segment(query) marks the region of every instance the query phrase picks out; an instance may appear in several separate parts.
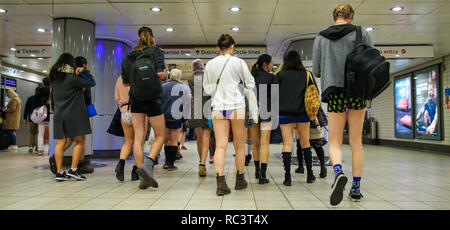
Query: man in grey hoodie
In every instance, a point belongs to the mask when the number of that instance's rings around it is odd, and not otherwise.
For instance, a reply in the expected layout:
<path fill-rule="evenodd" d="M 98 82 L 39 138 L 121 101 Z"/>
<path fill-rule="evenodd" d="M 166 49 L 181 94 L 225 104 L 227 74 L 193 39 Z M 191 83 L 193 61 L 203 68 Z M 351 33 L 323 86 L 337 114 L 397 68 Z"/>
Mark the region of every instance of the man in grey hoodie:
<path fill-rule="evenodd" d="M 353 183 L 349 194 L 349 198 L 356 202 L 361 200 L 363 197 L 360 191 L 360 183 L 364 161 L 364 154 L 362 144 L 362 130 L 366 108 L 366 101 L 359 98 L 348 98 L 344 97 L 345 70 L 346 57 L 353 49 L 355 45 L 356 35 L 356 26 L 351 24 L 355 13 L 350 4 L 344 3 L 337 6 L 333 12 L 334 21 L 334 25 L 319 33 L 315 40 L 313 50 L 313 74 L 317 77 L 321 78 L 322 101 L 328 104 L 329 128 L 329 154 L 332 162 L 335 175 L 335 180 L 332 186 L 332 192 L 330 198 L 331 205 L 337 205 L 342 201 L 344 189 L 348 179 L 344 174 L 342 168 L 342 152 L 341 148 L 345 124 L 347 119 L 349 126 L 349 138 L 352 152 Z M 373 43 L 367 31 L 362 30 L 362 42 L 373 47 Z"/>

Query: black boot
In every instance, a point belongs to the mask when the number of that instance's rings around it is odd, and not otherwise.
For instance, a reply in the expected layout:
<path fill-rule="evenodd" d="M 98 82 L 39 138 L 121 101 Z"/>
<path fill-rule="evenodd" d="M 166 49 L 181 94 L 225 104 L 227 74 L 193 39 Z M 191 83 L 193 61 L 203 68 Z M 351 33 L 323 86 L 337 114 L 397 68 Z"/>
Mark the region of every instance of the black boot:
<path fill-rule="evenodd" d="M 255 167 L 255 176 L 257 180 L 258 178 L 259 180 L 261 171 L 260 166 L 260 161 L 254 161 Z"/>
<path fill-rule="evenodd" d="M 286 186 L 291 186 L 291 176 L 290 172 L 291 164 L 291 157 L 292 153 L 290 152 L 283 152 L 282 154 L 284 170 L 285 170 L 285 179 L 283 183 Z"/>
<path fill-rule="evenodd" d="M 92 165 L 91 164 L 90 159 L 91 161 L 91 156 L 85 156 L 85 160 L 84 158 L 82 166 L 83 170 L 83 173 L 88 174 L 93 173 L 94 171 L 94 169 Z"/>
<path fill-rule="evenodd" d="M 320 173 L 320 178 L 325 178 L 327 175 L 327 168 L 325 166 L 324 151 L 322 147 L 317 147 L 319 148 L 314 148 L 317 155 L 319 159 L 320 163 L 321 170 Z"/>
<path fill-rule="evenodd" d="M 136 181 L 139 180 L 139 177 L 137 173 L 136 172 L 137 167 L 138 166 L 134 165 L 131 173 L 131 179 L 132 181 Z"/>
<path fill-rule="evenodd" d="M 305 161 L 307 172 L 307 183 L 313 183 L 316 179 L 314 175 L 313 176 L 312 163 L 312 153 L 311 148 L 305 148 L 304 150 L 303 148 L 304 158 L 305 156 Z"/>
<path fill-rule="evenodd" d="M 121 159 L 116 166 L 115 170 L 116 174 L 116 177 L 118 180 L 123 182 L 124 180 L 124 174 L 125 160 Z"/>
<path fill-rule="evenodd" d="M 264 184 L 269 183 L 269 181 L 266 177 L 267 163 L 261 163 L 261 174 L 259 178 L 259 184 Z"/>
<path fill-rule="evenodd" d="M 298 141 L 297 139 L 297 154 L 298 164 L 298 168 L 294 171 L 297 173 L 304 174 L 303 159 L 303 154 L 302 149 L 300 143 L 299 139 Z"/>
<path fill-rule="evenodd" d="M 245 166 L 248 166 L 252 158 L 252 155 L 251 154 L 247 154 L 245 158 Z"/>
<path fill-rule="evenodd" d="M 170 157 L 169 155 L 171 154 L 169 153 L 170 151 L 168 147 L 169 146 L 164 146 L 165 162 L 163 166 L 163 169 L 168 169 L 168 161 Z"/>
<path fill-rule="evenodd" d="M 166 154 L 166 158 L 169 160 L 167 161 L 168 169 L 169 171 L 173 171 L 177 170 L 177 168 L 174 164 L 174 163 L 177 159 L 177 153 L 178 147 L 176 146 L 168 146 L 167 148 L 169 152 L 169 154 Z"/>
<path fill-rule="evenodd" d="M 216 179 L 217 185 L 217 189 L 216 194 L 219 196 L 223 196 L 223 195 L 231 193 L 231 191 L 227 185 L 226 183 L 225 176 L 219 176 L 217 175 Z"/>

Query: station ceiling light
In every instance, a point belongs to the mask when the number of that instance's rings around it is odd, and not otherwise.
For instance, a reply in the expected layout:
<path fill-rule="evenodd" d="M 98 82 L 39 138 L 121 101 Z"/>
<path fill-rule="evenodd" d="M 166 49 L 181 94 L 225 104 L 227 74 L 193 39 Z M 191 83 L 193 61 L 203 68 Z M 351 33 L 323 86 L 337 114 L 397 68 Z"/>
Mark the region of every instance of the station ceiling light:
<path fill-rule="evenodd" d="M 39 58 L 37 59 L 39 60 L 43 60 L 43 58 L 41 57 Z"/>
<path fill-rule="evenodd" d="M 43 28 L 36 28 L 36 32 L 37 31 L 41 33 L 43 33 L 47 32 L 47 29 Z"/>
<path fill-rule="evenodd" d="M 9 49 L 12 51 L 16 51 L 16 48 L 13 47 Z"/>
<path fill-rule="evenodd" d="M 32 57 L 35 57 L 35 55 L 33 54 L 29 55 Z"/>
<path fill-rule="evenodd" d="M 396 6 L 392 8 L 391 7 L 391 11 L 398 12 L 404 9 L 404 7 L 402 6 Z"/>
<path fill-rule="evenodd" d="M 374 30 L 374 28 L 372 27 L 367 27 L 366 30 L 367 31 L 369 32 Z"/>
<path fill-rule="evenodd" d="M 5 9 L 1 9 L 0 7 L 0 13 L 6 13 L 9 12 Z"/>
<path fill-rule="evenodd" d="M 234 6 L 229 9 L 231 12 L 240 12 L 241 10 L 241 8 L 236 6 Z"/>
<path fill-rule="evenodd" d="M 170 27 L 168 27 L 167 29 L 166 27 L 166 32 L 174 32 L 174 28 Z"/>
<path fill-rule="evenodd" d="M 22 64 L 22 67 L 27 67 L 27 65 L 26 64 Z"/>
<path fill-rule="evenodd" d="M 159 12 L 163 10 L 162 9 L 158 7 L 153 7 L 152 6 L 151 11 L 155 12 Z"/>
<path fill-rule="evenodd" d="M 231 30 L 236 32 L 240 30 L 240 28 L 236 26 L 234 27 L 232 27 Z"/>
<path fill-rule="evenodd" d="M 47 73 L 47 70 L 44 70 L 41 72 L 46 73 Z"/>

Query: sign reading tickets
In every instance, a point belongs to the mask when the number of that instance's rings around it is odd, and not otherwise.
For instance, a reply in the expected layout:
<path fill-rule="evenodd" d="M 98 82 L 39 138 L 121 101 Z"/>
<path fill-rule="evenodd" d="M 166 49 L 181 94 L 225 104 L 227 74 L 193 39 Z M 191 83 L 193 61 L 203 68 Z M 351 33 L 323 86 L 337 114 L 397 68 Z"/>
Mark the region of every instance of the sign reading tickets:
<path fill-rule="evenodd" d="M 426 45 L 422 46 L 375 46 L 375 48 L 379 50 L 381 55 L 385 57 L 386 58 L 394 59 L 403 58 L 430 58 L 434 57 L 434 51 L 433 46 L 429 45 Z"/>
<path fill-rule="evenodd" d="M 16 57 L 19 58 L 40 58 L 38 57 L 46 58 L 50 58 L 52 54 L 52 47 L 51 45 L 45 46 L 32 46 L 24 45 L 22 46 L 16 46 Z"/>
<path fill-rule="evenodd" d="M 170 59 L 198 59 L 196 58 L 210 59 L 214 58 L 219 55 L 216 47 L 194 47 L 196 46 L 188 47 L 179 47 L 163 46 L 159 47 L 164 51 L 165 58 Z M 234 53 L 237 57 L 245 59 L 256 59 L 262 54 L 266 53 L 266 46 L 240 46 L 235 48 L 235 52 Z"/>

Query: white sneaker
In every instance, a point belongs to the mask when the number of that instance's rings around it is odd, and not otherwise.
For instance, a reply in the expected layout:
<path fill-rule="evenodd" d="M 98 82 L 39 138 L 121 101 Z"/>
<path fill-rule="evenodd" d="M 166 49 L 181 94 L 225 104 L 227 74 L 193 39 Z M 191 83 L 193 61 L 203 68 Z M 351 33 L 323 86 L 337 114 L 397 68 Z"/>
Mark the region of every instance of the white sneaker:
<path fill-rule="evenodd" d="M 17 150 L 18 148 L 18 146 L 16 145 L 12 145 L 8 147 L 8 150 L 13 151 L 13 150 Z"/>

